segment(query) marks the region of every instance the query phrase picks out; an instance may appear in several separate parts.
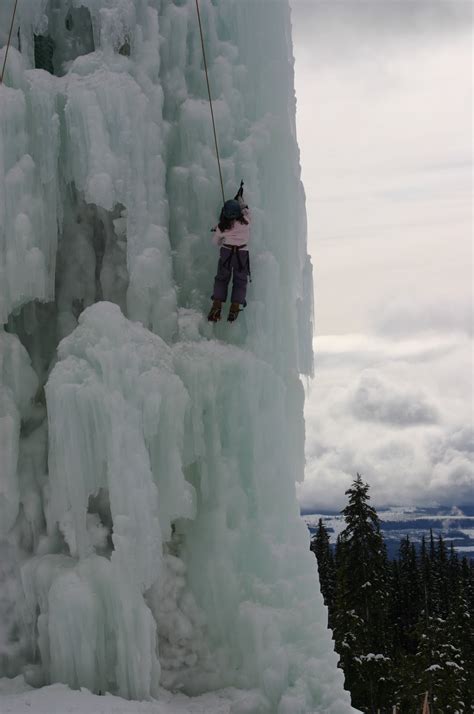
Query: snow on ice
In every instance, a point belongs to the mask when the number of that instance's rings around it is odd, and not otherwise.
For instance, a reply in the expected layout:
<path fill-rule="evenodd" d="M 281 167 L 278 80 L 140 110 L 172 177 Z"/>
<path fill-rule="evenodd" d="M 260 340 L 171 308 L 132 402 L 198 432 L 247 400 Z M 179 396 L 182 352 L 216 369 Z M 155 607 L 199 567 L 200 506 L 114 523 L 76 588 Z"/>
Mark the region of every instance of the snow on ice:
<path fill-rule="evenodd" d="M 220 209 L 220 193 L 194 0 L 21 0 L 3 84 L 0 90 L 0 555 L 0 691 L 2 712 L 49 711 L 226 712 L 234 714 L 296 714 L 353 712 L 337 664 L 304 523 L 299 518 L 294 482 L 302 477 L 304 454 L 303 391 L 299 375 L 312 373 L 312 276 L 306 249 L 305 214 L 296 140 L 290 18 L 288 4 L 200 0 L 226 195 L 232 196 L 242 176 L 253 212 L 252 277 L 248 307 L 234 326 L 205 322 L 217 257 L 208 232 Z M 11 4 L 0 6 L 0 61 L 4 55 Z M 130 704 L 111 696 L 156 702 Z"/>

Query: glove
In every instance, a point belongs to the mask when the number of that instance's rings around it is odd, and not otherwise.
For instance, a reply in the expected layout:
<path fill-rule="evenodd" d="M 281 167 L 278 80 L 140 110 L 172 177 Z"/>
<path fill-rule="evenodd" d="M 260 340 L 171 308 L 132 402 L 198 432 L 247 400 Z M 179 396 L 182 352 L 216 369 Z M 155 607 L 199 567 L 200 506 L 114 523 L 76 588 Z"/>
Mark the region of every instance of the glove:
<path fill-rule="evenodd" d="M 243 197 L 243 189 L 244 183 L 242 179 L 240 185 L 240 186 L 238 191 L 234 199 L 234 200 L 238 200 L 238 199 Z"/>

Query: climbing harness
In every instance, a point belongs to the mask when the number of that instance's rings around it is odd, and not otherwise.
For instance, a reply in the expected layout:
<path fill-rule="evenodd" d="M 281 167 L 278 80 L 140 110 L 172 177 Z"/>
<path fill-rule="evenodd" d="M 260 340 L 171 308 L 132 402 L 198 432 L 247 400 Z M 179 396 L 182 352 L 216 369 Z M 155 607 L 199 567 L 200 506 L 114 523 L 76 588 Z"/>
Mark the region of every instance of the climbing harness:
<path fill-rule="evenodd" d="M 0 76 L 0 86 L 3 82 L 8 53 L 10 46 L 15 17 L 17 8 L 18 0 L 15 0 L 14 5 L 11 22 L 9 32 L 5 53 L 4 57 L 3 64 Z"/>
<path fill-rule="evenodd" d="M 220 182 L 222 194 L 223 204 L 225 203 L 225 196 L 223 182 L 217 136 L 215 121 L 212 102 L 210 88 L 207 63 L 205 49 L 202 26 L 199 5 L 199 0 L 195 0 L 199 26 L 203 59 L 205 71 L 208 94 L 214 137 L 215 146 L 218 166 Z"/>
<path fill-rule="evenodd" d="M 234 245 L 222 244 L 222 247 L 224 247 L 231 251 L 231 252 L 222 265 L 225 267 L 230 269 L 231 265 L 232 256 L 236 255 L 238 263 L 239 270 L 242 270 L 246 269 L 249 277 L 249 282 L 252 282 L 250 266 L 250 255 L 246 246 L 242 247 Z M 247 261 L 245 267 L 242 263 L 240 255 L 240 250 L 244 250 L 247 251 Z"/>

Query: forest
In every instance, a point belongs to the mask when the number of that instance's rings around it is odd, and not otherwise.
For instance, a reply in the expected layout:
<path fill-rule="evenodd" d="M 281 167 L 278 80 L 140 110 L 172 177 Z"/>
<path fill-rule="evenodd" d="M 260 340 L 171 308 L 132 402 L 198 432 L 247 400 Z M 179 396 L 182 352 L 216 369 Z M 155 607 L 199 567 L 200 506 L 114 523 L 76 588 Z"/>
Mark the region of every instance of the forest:
<path fill-rule="evenodd" d="M 377 512 L 370 504 L 369 486 L 358 473 L 346 494 L 348 500 L 343 512 L 345 527 L 338 537 L 335 546 L 330 543 L 330 535 L 321 518 L 310 546 L 317 559 L 321 592 L 328 609 L 328 626 L 332 630 L 347 689 L 351 692 L 353 706 L 371 714 L 398 712 L 408 714 L 429 710 L 430 714 L 465 713 L 474 711 L 474 562 L 465 556 L 461 558 L 453 546 L 431 532 L 418 543 L 411 542 L 408 536 L 401 541 L 398 556 L 392 560 L 388 558 Z"/>

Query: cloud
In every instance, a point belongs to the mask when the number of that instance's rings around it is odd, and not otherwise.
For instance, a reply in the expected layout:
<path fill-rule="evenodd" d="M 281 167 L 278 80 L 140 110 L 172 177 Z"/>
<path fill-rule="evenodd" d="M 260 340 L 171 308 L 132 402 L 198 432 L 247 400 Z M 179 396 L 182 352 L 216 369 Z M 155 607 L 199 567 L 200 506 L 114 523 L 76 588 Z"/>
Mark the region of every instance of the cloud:
<path fill-rule="evenodd" d="M 468 0 L 293 0 L 298 133 L 308 210 L 309 246 L 316 274 L 316 377 L 308 393 L 306 409 L 307 445 L 307 480 L 298 488 L 303 507 L 340 508 L 345 504 L 344 492 L 358 470 L 369 481 L 375 504 L 428 505 L 474 503 L 472 435 L 472 170 L 472 3 Z"/>
<path fill-rule="evenodd" d="M 453 432 L 449 436 L 448 446 L 452 448 L 454 451 L 463 453 L 467 457 L 474 456 L 474 430 L 472 425 L 467 425 Z M 447 450 L 444 449 L 440 452 L 447 451 Z"/>
<path fill-rule="evenodd" d="M 308 44 L 316 61 L 320 60 L 340 61 L 350 58 L 354 53 L 369 55 L 374 46 L 402 41 L 404 44 L 425 42 L 431 39 L 435 41 L 441 36 L 454 33 L 469 33 L 472 23 L 473 8 L 470 0 L 291 0 L 293 30 L 297 40 Z"/>
<path fill-rule="evenodd" d="M 393 300 L 382 308 L 373 309 L 373 324 L 376 332 L 383 335 L 402 336 L 412 335 L 430 331 L 436 334 L 443 333 L 462 332 L 472 337 L 474 331 L 473 310 L 472 300 L 461 300 L 451 296 L 438 301 L 422 302 L 400 298 Z"/>
<path fill-rule="evenodd" d="M 472 298 L 472 71 L 472 43 L 469 23 L 464 23 L 468 6 L 444 0 L 442 4 L 418 3 L 377 0 L 373 23 L 356 0 L 345 2 L 326 0 L 312 4 L 305 26 L 316 23 L 310 40 L 295 31 L 297 121 L 308 213 L 309 243 L 317 281 L 316 305 L 318 330 L 323 332 L 364 331 L 369 328 L 370 311 L 384 300 L 403 299 L 408 306 L 423 301 L 426 321 L 433 321 L 427 310 L 444 313 L 446 323 L 452 317 L 464 331 L 469 317 L 467 310 L 457 316 L 449 303 Z M 392 15 L 416 12 L 424 31 L 399 32 L 401 21 L 392 22 Z M 387 323 L 385 334 L 396 334 Z M 334 15 L 332 26 L 324 13 Z"/>
<path fill-rule="evenodd" d="M 366 370 L 360 377 L 352 394 L 349 398 L 349 407 L 356 418 L 363 420 L 384 423 L 400 427 L 434 423 L 438 422 L 438 413 L 436 408 L 420 390 L 415 390 L 411 386 L 402 388 L 398 385 L 383 380 L 374 370 Z"/>
<path fill-rule="evenodd" d="M 298 490 L 301 506 L 310 509 L 341 509 L 345 502 L 344 492 L 358 471 L 371 486 L 372 499 L 377 507 L 388 505 L 461 505 L 474 502 L 474 437 L 472 419 L 472 380 L 471 375 L 473 340 L 462 334 L 417 336 L 404 339 L 378 335 L 327 335 L 316 339 L 317 365 L 316 377 L 307 394 L 306 411 L 306 478 Z"/>

